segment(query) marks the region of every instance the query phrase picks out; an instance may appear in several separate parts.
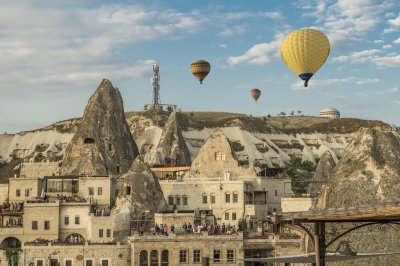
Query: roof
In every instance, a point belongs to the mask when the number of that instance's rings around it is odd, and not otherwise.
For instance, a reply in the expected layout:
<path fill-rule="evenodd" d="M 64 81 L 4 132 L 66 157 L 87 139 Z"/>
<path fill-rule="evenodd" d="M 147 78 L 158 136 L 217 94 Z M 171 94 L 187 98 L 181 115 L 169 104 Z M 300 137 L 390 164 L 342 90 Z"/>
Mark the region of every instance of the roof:
<path fill-rule="evenodd" d="M 298 212 L 286 213 L 282 213 L 281 220 L 292 220 L 306 222 L 317 222 L 321 221 L 330 222 L 343 222 L 362 221 L 366 222 L 371 221 L 400 221 L 400 202 L 389 202 L 381 205 L 341 208 Z"/>
<path fill-rule="evenodd" d="M 188 166 L 181 166 L 177 167 L 161 167 L 151 168 L 151 171 L 156 172 L 170 172 L 185 171 L 190 169 L 190 167 Z"/>

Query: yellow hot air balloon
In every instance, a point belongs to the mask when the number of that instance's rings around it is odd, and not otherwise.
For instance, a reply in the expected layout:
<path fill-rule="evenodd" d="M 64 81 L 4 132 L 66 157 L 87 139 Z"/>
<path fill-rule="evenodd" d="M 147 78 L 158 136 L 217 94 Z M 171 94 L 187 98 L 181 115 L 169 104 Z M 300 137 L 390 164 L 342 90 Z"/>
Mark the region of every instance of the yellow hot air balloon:
<path fill-rule="evenodd" d="M 259 89 L 255 88 L 250 91 L 250 92 L 253 99 L 257 102 L 257 101 L 261 94 L 261 91 Z"/>
<path fill-rule="evenodd" d="M 197 60 L 196 60 L 191 63 L 190 68 L 191 73 L 200 81 L 200 84 L 202 84 L 202 82 L 209 73 L 211 68 L 210 64 L 206 61 L 201 59 Z"/>
<path fill-rule="evenodd" d="M 299 29 L 287 35 L 283 41 L 280 49 L 283 60 L 288 67 L 304 81 L 304 86 L 307 87 L 309 79 L 316 73 L 325 62 L 330 52 L 330 45 L 329 40 L 325 34 L 318 30 L 314 29 Z"/>

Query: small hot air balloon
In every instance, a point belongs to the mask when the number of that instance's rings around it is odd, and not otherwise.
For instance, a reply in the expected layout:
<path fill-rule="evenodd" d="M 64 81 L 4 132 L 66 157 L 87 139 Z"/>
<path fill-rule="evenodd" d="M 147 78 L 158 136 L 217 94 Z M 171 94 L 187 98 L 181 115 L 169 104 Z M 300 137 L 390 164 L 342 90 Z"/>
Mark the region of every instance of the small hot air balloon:
<path fill-rule="evenodd" d="M 204 61 L 206 60 L 198 59 L 200 60 L 196 60 L 191 63 L 190 68 L 191 73 L 200 81 L 200 84 L 202 84 L 202 82 L 208 74 L 210 71 L 211 67 L 209 63 L 210 62 Z"/>
<path fill-rule="evenodd" d="M 250 92 L 253 99 L 257 102 L 257 101 L 261 94 L 261 91 L 259 89 L 255 88 L 253 88 Z"/>
<path fill-rule="evenodd" d="M 304 82 L 304 86 L 307 87 L 309 79 L 316 73 L 325 62 L 330 52 L 330 45 L 329 40 L 325 34 L 318 30 L 314 29 L 301 29 L 293 32 L 286 36 L 282 43 L 280 50 L 283 60 L 290 70 L 299 76 Z"/>

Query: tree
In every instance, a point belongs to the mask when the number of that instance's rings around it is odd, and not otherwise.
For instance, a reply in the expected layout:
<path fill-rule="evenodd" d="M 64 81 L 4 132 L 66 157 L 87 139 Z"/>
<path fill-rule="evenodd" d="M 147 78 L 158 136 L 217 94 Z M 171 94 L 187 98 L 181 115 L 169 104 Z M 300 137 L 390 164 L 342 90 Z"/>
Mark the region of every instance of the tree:
<path fill-rule="evenodd" d="M 168 108 L 166 108 L 168 112 L 173 112 L 173 108 L 170 104 L 169 106 L 166 107 Z"/>
<path fill-rule="evenodd" d="M 285 163 L 285 174 L 291 178 L 292 186 L 292 191 L 296 194 L 300 194 L 307 193 L 307 189 L 313 177 L 316 167 L 311 161 L 304 161 L 302 162 L 301 158 L 295 157 L 296 156 L 291 156 L 290 160 Z"/>
<path fill-rule="evenodd" d="M 280 112 L 279 115 L 282 116 L 286 116 L 286 113 L 284 112 Z"/>
<path fill-rule="evenodd" d="M 294 116 L 295 112 L 296 111 L 291 110 L 293 111 L 290 111 L 290 115 L 293 116 Z"/>
<path fill-rule="evenodd" d="M 302 111 L 301 110 L 297 110 L 297 114 L 300 115 L 302 114 Z"/>

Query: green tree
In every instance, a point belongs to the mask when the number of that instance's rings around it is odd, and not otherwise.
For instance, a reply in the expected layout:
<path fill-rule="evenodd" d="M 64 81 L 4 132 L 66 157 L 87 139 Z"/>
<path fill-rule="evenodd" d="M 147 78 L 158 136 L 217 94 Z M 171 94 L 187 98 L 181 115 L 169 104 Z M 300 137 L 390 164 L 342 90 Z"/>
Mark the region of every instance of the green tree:
<path fill-rule="evenodd" d="M 302 162 L 301 158 L 296 157 L 291 155 L 290 161 L 286 162 L 285 170 L 285 174 L 291 178 L 292 190 L 295 194 L 307 193 L 307 189 L 313 177 L 316 167 L 311 161 L 304 161 Z"/>

